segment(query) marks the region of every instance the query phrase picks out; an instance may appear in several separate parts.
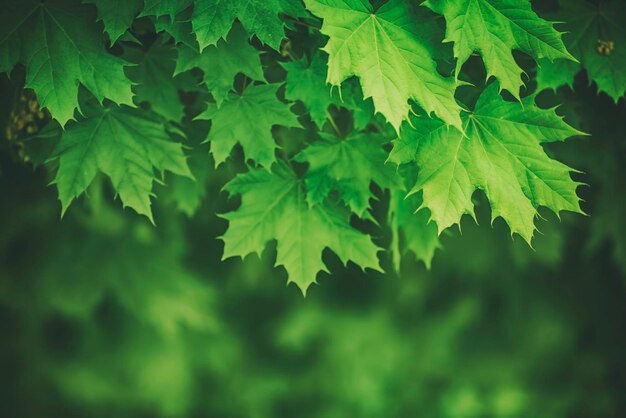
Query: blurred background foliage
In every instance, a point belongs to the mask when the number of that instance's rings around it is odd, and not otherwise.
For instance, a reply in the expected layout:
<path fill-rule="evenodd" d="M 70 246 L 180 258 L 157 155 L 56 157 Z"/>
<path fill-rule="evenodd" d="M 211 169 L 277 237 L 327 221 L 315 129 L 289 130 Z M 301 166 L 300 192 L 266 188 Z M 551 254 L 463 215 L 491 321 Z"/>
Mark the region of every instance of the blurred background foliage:
<path fill-rule="evenodd" d="M 393 254 L 379 253 L 385 273 L 363 272 L 351 264 L 346 269 L 330 251 L 324 255 L 331 274 L 321 273 L 305 300 L 296 286 L 287 286 L 285 270 L 274 267 L 275 249 L 271 244 L 261 257 L 221 260 L 226 222 L 218 216 L 239 204 L 219 190 L 239 167 L 235 164 L 212 169 L 201 142 L 209 128 L 206 122 L 192 120 L 195 101 L 189 99 L 183 128 L 193 148 L 190 158 L 199 186 L 182 178 L 169 178 L 155 203 L 156 228 L 132 212 L 120 210 L 106 181 L 100 179 L 62 219 L 48 172 L 38 164 L 43 144 L 0 140 L 0 370 L 0 417 L 232 417 L 261 418 L 292 417 L 575 418 L 626 417 L 626 129 L 626 105 L 598 94 L 581 73 L 572 90 L 545 91 L 537 97 L 543 107 L 563 103 L 559 110 L 574 126 L 592 135 L 549 148 L 560 160 L 583 171 L 576 177 L 590 186 L 580 189 L 588 217 L 565 214 L 560 221 L 547 214 L 532 249 L 519 238 L 512 239 L 502 221 L 489 226 L 489 207 L 477 193 L 479 226 L 466 218 L 462 230 L 445 234 L 429 271 L 410 254 L 403 256 L 395 273 Z M 377 190 L 379 198 L 369 225 L 381 247 L 389 247 L 393 237 L 385 220 L 389 199 Z M 0 124 L 3 129 L 20 93 L 20 80 L 0 80 Z M 274 132 L 287 153 L 304 140 L 288 130 Z M 469 64 L 468 71 L 481 71 L 481 66 Z"/>
<path fill-rule="evenodd" d="M 554 147 L 560 158 L 588 173 L 580 176 L 592 187 L 581 189 L 589 217 L 573 216 L 539 222 L 542 233 L 532 249 L 518 239 L 512 240 L 501 222 L 489 227 L 488 204 L 480 205 L 479 226 L 467 219 L 461 232 L 446 235 L 429 272 L 411 256 L 403 257 L 399 274 L 364 273 L 353 266 L 346 268 L 330 253 L 325 255 L 332 275 L 324 274 L 305 300 L 294 286 L 285 287 L 285 271 L 272 267 L 275 255 L 271 247 L 259 258 L 220 261 L 225 222 L 216 216 L 235 204 L 218 191 L 230 174 L 208 170 L 206 195 L 196 216 L 188 218 L 167 198 L 157 200 L 157 228 L 112 202 L 105 182 L 98 182 L 84 201 L 59 221 L 58 205 L 46 171 L 20 162 L 4 139 L 0 181 L 0 316 L 2 332 L 0 408 L 7 417 L 183 417 L 409 417 L 618 417 L 625 413 L 626 263 L 624 241 L 624 106 L 595 93 L 581 78 L 574 92 L 544 93 L 542 101 L 566 100 L 562 111 L 593 136 Z M 389 242 L 389 231 L 381 225 L 380 241 Z M 12 106 L 6 95 L 2 106 Z"/>

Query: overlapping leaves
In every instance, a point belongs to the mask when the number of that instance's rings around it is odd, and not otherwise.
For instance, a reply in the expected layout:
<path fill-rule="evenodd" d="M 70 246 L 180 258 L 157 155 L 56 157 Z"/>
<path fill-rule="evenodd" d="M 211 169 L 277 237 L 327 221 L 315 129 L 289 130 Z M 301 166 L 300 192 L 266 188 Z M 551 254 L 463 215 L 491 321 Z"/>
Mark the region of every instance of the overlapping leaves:
<path fill-rule="evenodd" d="M 512 55 L 513 50 L 521 50 L 536 59 L 543 58 L 547 60 L 564 59 L 575 60 L 567 51 L 561 39 L 561 34 L 554 29 L 552 24 L 538 17 L 531 7 L 530 2 L 513 0 L 464 0 L 458 1 L 430 0 L 423 4 L 445 17 L 447 23 L 446 40 L 454 42 L 454 54 L 457 60 L 456 69 L 457 76 L 462 66 L 476 50 L 483 57 L 488 77 L 493 76 L 498 79 L 500 86 L 519 98 L 519 92 L 522 85 L 522 71 Z"/>
<path fill-rule="evenodd" d="M 324 49 L 329 55 L 327 80 L 337 86 L 353 74 L 360 78 L 365 97 L 372 97 L 377 111 L 383 114 L 398 131 L 403 120 L 407 120 L 410 108 L 409 99 L 413 99 L 428 112 L 432 112 L 446 122 L 460 128 L 460 108 L 454 98 L 455 83 L 453 79 L 444 77 L 438 73 L 436 63 L 433 58 L 435 45 L 430 40 L 438 28 L 431 19 L 406 2 L 399 0 L 391 0 L 375 11 L 369 2 L 358 0 L 307 0 L 306 5 L 315 14 L 323 19 L 322 32 L 330 37 Z"/>
<path fill-rule="evenodd" d="M 26 87 L 31 88 L 36 92 L 41 105 L 48 108 L 54 118 L 63 124 L 74 117 L 74 112 L 78 105 L 78 91 L 81 84 L 100 100 L 107 98 L 119 104 L 132 104 L 131 83 L 124 73 L 125 62 L 107 52 L 92 9 L 73 0 L 58 0 L 45 2 L 37 0 L 10 0 L 2 4 L 3 11 L 0 15 L 0 72 L 10 72 L 18 62 L 26 66 Z"/>
<path fill-rule="evenodd" d="M 545 206 L 558 213 L 563 210 L 580 212 L 579 201 L 576 191 L 578 185 L 569 175 L 574 170 L 546 155 L 541 143 L 560 141 L 581 133 L 567 124 L 551 110 L 540 109 L 535 104 L 532 96 L 519 103 L 505 101 L 498 94 L 496 85 L 492 84 L 483 92 L 472 113 L 464 117 L 464 134 L 441 122 L 422 118 L 412 123 L 416 128 L 406 127 L 401 138 L 396 141 L 390 159 L 397 163 L 415 163 L 419 171 L 412 193 L 423 192 L 423 206 L 429 209 L 440 231 L 460 222 L 461 217 L 465 214 L 473 215 L 472 195 L 477 188 L 483 190 L 491 204 L 493 218 L 501 217 L 509 224 L 512 233 L 517 233 L 530 243 L 535 230 L 534 221 L 539 206 Z"/>
<path fill-rule="evenodd" d="M 224 216 L 230 222 L 229 227 L 223 238 L 225 243 L 224 257 L 239 256 L 243 257 L 251 253 L 256 253 L 260 255 L 269 241 L 277 240 L 277 252 L 276 265 L 283 265 L 287 271 L 290 282 L 295 282 L 304 293 L 316 279 L 317 273 L 326 270 L 322 257 L 323 250 L 328 247 L 345 263 L 351 260 L 363 268 L 378 269 L 377 248 L 368 236 L 352 228 L 349 222 L 349 212 L 339 206 L 333 205 L 317 205 L 311 208 L 307 203 L 304 185 L 289 168 L 282 164 L 278 164 L 271 173 L 265 170 L 258 169 L 237 177 L 225 186 L 229 194 L 242 194 L 242 203 L 239 209 Z"/>
<path fill-rule="evenodd" d="M 296 116 L 291 112 L 287 104 L 280 101 L 276 96 L 278 86 L 269 84 L 267 85 L 255 85 L 247 87 L 241 94 L 233 93 L 228 98 L 220 107 L 211 104 L 207 110 L 200 115 L 199 119 L 212 120 L 212 126 L 208 138 L 211 143 L 211 152 L 217 164 L 223 163 L 229 156 L 233 147 L 238 143 L 242 146 L 245 156 L 266 167 L 270 167 L 276 159 L 275 154 L 276 145 L 272 135 L 272 126 L 281 125 L 287 127 L 299 127 Z"/>
<path fill-rule="evenodd" d="M 522 71 L 512 52 L 519 49 L 542 65 L 536 80 L 541 88 L 568 83 L 581 64 L 601 89 L 618 98 L 626 88 L 616 69 L 623 55 L 617 41 L 621 33 L 613 18 L 623 11 L 616 4 L 587 13 L 589 6 L 574 2 L 561 7 L 570 10 L 568 27 L 585 26 L 564 36 L 522 0 L 386 1 L 346 0 L 263 1 L 187 0 L 136 0 L 125 2 L 88 0 L 12 1 L 7 2 L 0 17 L 0 71 L 9 72 L 22 63 L 26 86 L 34 91 L 39 101 L 64 128 L 50 161 L 57 161 L 55 180 L 63 210 L 87 190 L 99 172 L 107 176 L 123 204 L 152 219 L 153 184 L 162 181 L 165 170 L 174 174 L 169 200 L 191 217 L 201 204 L 213 162 L 223 171 L 246 171 L 224 186 L 230 195 L 241 195 L 241 207 L 223 216 L 230 222 L 224 236 L 224 257 L 261 253 L 269 241 L 276 241 L 276 262 L 304 292 L 326 268 L 321 255 L 328 248 L 344 262 L 353 261 L 363 268 L 378 269 L 377 245 L 350 222 L 357 218 L 371 226 L 386 223 L 391 232 L 390 248 L 395 268 L 400 268 L 401 257 L 411 252 L 428 267 L 439 244 L 438 234 L 474 211 L 473 192 L 483 190 L 491 205 L 493 217 L 503 217 L 512 231 L 531 242 L 538 207 L 581 212 L 570 168 L 548 156 L 542 145 L 580 134 L 553 112 L 536 106 L 534 96 L 523 98 Z M 480 53 L 487 77 L 495 76 L 470 113 L 457 90 L 462 69 L 472 65 L 471 54 Z M 184 148 L 180 133 L 192 123 L 202 125 L 208 146 L 199 146 L 200 139 Z M 596 38 L 615 40 L 613 48 L 598 50 Z M 375 215 L 375 200 L 385 201 L 386 215 Z M 97 100 L 79 100 L 79 90 L 88 90 Z M 200 176 L 195 180 L 187 161 L 190 154 Z M 504 100 L 500 90 L 509 91 L 518 101 Z M 484 73 L 474 72 L 474 83 L 481 86 Z M 454 42 L 449 53 L 444 42 Z"/>
<path fill-rule="evenodd" d="M 184 176 L 191 176 L 180 144 L 172 141 L 163 122 L 151 114 L 124 106 L 99 107 L 91 105 L 83 106 L 85 118 L 68 126 L 62 134 L 53 156 L 60 161 L 55 180 L 64 212 L 73 200 L 85 192 L 97 174 L 101 172 L 109 177 L 124 206 L 129 206 L 138 213 L 146 216 L 152 220 L 151 203 L 152 189 L 155 178 L 154 170 L 167 171 Z"/>
<path fill-rule="evenodd" d="M 375 198 L 370 189 L 370 185 L 373 181 L 380 187 L 394 190 L 403 188 L 400 179 L 391 166 L 385 164 L 386 155 L 382 147 L 387 142 L 382 135 L 362 134 L 343 139 L 338 139 L 330 135 L 322 134 L 322 140 L 313 143 L 295 157 L 296 161 L 309 163 L 309 170 L 306 178 L 307 194 L 307 199 L 312 206 L 323 203 L 332 191 L 338 192 L 341 199 L 356 215 L 363 216 L 370 207 L 369 200 Z"/>

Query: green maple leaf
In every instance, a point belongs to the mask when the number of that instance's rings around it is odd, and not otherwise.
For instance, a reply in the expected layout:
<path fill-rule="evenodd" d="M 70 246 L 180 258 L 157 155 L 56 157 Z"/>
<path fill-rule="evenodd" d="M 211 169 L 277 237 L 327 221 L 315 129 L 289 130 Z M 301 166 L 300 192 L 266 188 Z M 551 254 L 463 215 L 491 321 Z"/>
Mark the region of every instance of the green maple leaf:
<path fill-rule="evenodd" d="M 413 253 L 417 260 L 422 261 L 426 267 L 430 268 L 432 260 L 437 249 L 441 248 L 437 226 L 430 219 L 429 211 L 423 209 L 416 212 L 415 209 L 422 205 L 421 195 L 415 194 L 407 197 L 404 189 L 397 188 L 391 190 L 390 203 L 388 215 L 388 222 L 392 232 L 391 247 L 394 267 L 399 273 L 401 258 L 407 254 Z"/>
<path fill-rule="evenodd" d="M 152 187 L 155 180 L 154 168 L 162 172 L 166 170 L 184 176 L 191 176 L 180 144 L 172 141 L 163 123 L 146 112 L 124 106 L 101 107 L 87 104 L 82 107 L 86 119 L 70 124 L 63 133 L 54 153 L 60 162 L 55 181 L 64 213 L 73 200 L 85 191 L 99 172 L 106 174 L 110 179 L 124 206 L 130 207 L 138 213 L 146 216 L 152 221 L 151 205 Z"/>
<path fill-rule="evenodd" d="M 275 84 L 253 85 L 247 87 L 241 95 L 233 93 L 219 108 L 214 104 L 210 104 L 207 110 L 201 114 L 198 118 L 212 121 L 208 139 L 211 143 L 211 152 L 217 165 L 223 163 L 229 156 L 233 147 L 238 143 L 242 146 L 246 158 L 251 159 L 267 168 L 269 168 L 276 159 L 274 152 L 276 148 L 276 144 L 272 136 L 272 127 L 278 125 L 289 127 L 300 127 L 295 114 L 291 112 L 288 105 L 280 101 L 276 95 L 279 86 Z"/>
<path fill-rule="evenodd" d="M 461 128 L 460 109 L 454 98 L 456 83 L 452 78 L 445 78 L 439 74 L 434 59 L 435 47 L 430 40 L 437 27 L 428 16 L 424 16 L 408 3 L 400 0 L 391 0 L 375 11 L 367 1 L 355 0 L 306 0 L 307 7 L 315 14 L 323 19 L 322 32 L 330 38 L 324 49 L 329 55 L 327 82 L 337 86 L 351 76 L 356 75 L 360 80 L 365 98 L 372 97 L 376 111 L 382 113 L 397 131 L 403 120 L 407 120 L 410 108 L 409 99 L 413 99 L 429 113 L 433 113 L 451 125 Z"/>
<path fill-rule="evenodd" d="M 520 88 L 523 84 L 521 76 L 523 71 L 517 64 L 512 53 L 513 49 L 521 50 L 537 60 L 543 58 L 551 60 L 559 59 L 568 59 L 576 61 L 568 52 L 561 39 L 561 34 L 553 28 L 553 24 L 542 19 L 532 10 L 530 2 L 515 0 L 457 0 L 453 1 L 437 0 L 428 0 L 423 4 L 435 12 L 444 15 L 447 23 L 446 41 L 454 42 L 454 55 L 457 59 L 456 71 L 457 77 L 462 66 L 476 50 L 481 54 L 487 71 L 487 78 L 494 76 L 499 82 L 501 88 L 510 92 L 519 100 Z"/>
<path fill-rule="evenodd" d="M 282 63 L 283 68 L 287 71 L 285 95 L 286 99 L 293 101 L 299 100 L 305 105 L 313 121 L 318 127 L 322 127 L 328 116 L 328 107 L 331 105 L 340 106 L 343 104 L 337 94 L 332 94 L 330 86 L 326 82 L 327 64 L 318 53 L 312 57 L 310 65 L 305 58 L 299 61 Z"/>
<path fill-rule="evenodd" d="M 238 256 L 244 257 L 251 253 L 261 254 L 267 243 L 272 240 L 277 240 L 276 266 L 283 265 L 288 273 L 288 282 L 295 282 L 305 295 L 311 283 L 316 283 L 316 276 L 318 272 L 327 270 L 322 260 L 322 253 L 325 248 L 331 249 L 345 264 L 350 260 L 363 268 L 379 270 L 377 255 L 378 249 L 368 237 L 350 226 L 348 212 L 339 208 L 326 205 L 309 206 L 306 201 L 304 185 L 285 164 L 277 164 L 271 173 L 263 168 L 238 176 L 226 185 L 225 189 L 232 194 L 241 194 L 242 203 L 239 209 L 223 216 L 229 221 L 229 226 L 222 238 L 225 244 L 223 258 Z"/>
<path fill-rule="evenodd" d="M 217 45 L 205 48 L 201 53 L 185 44 L 178 47 L 178 57 L 176 63 L 175 75 L 199 67 L 203 72 L 203 80 L 219 107 L 226 98 L 233 88 L 234 79 L 237 74 L 242 73 L 256 81 L 265 81 L 259 53 L 249 42 L 247 34 L 241 25 L 236 24 L 226 40 L 219 41 Z"/>
<path fill-rule="evenodd" d="M 309 169 L 306 176 L 307 200 L 311 206 L 323 203 L 331 191 L 337 191 L 340 197 L 350 208 L 355 213 L 362 218 L 370 207 L 369 200 L 374 197 L 369 185 L 373 182 L 384 189 L 403 188 L 399 177 L 391 166 L 384 164 L 387 156 L 382 146 L 389 141 L 382 135 L 370 134 L 357 134 L 345 139 L 339 139 L 324 133 L 319 133 L 323 140 L 314 142 L 293 158 L 297 161 L 309 163 Z"/>
<path fill-rule="evenodd" d="M 305 14 L 300 1 L 288 0 L 196 0 L 192 20 L 193 28 L 200 46 L 201 50 L 210 45 L 215 45 L 221 37 L 225 39 L 236 17 L 249 33 L 258 37 L 260 41 L 278 51 L 281 42 L 284 37 L 284 24 L 278 15 L 285 14 L 292 16 L 301 16 Z"/>
<path fill-rule="evenodd" d="M 96 23 L 91 7 L 83 5 L 73 0 L 61 0 L 44 2 L 37 0 L 8 0 L 3 5 L 3 12 L 0 16 L 0 72 L 10 71 L 18 61 L 26 66 L 26 86 L 34 90 L 42 107 L 47 107 L 53 117 L 63 125 L 74 116 L 74 111 L 78 106 L 78 96 L 79 84 L 83 85 L 100 101 L 106 98 L 116 103 L 132 105 L 131 83 L 124 74 L 124 61 L 107 53 L 102 40 L 102 34 Z"/>
<path fill-rule="evenodd" d="M 225 39 L 230 30 L 235 19 L 240 5 L 237 0 L 196 0 L 192 20 L 193 30 L 200 45 L 201 50 L 211 45 L 216 45 L 220 39 Z M 276 18 L 278 17 L 276 12 Z"/>
<path fill-rule="evenodd" d="M 136 95 L 136 102 L 148 102 L 152 110 L 172 121 L 180 121 L 184 115 L 184 107 L 179 96 L 179 90 L 184 90 L 186 78 L 181 76 L 174 77 L 176 50 L 159 39 L 152 44 L 147 51 L 133 45 L 125 46 L 125 55 L 128 60 L 136 64 L 136 66 L 128 68 L 127 72 L 131 80 L 137 84 L 133 88 Z"/>
<path fill-rule="evenodd" d="M 581 0 L 561 1 L 561 9 L 557 17 L 565 22 L 564 27 L 566 31 L 564 38 L 565 43 L 570 51 L 577 57 L 588 74 L 589 79 L 594 81 L 597 85 L 599 90 L 605 92 L 617 102 L 626 93 L 626 47 L 626 29 L 624 25 L 626 18 L 626 3 L 619 1 L 601 1 L 596 4 Z M 576 68 L 571 68 L 568 73 L 570 84 L 576 72 Z M 601 42 L 607 43 L 612 42 L 612 47 L 602 48 Z M 548 68 L 544 71 L 555 73 L 558 69 Z M 542 65 L 538 72 L 538 78 L 542 77 L 541 68 L 549 65 Z"/>
<path fill-rule="evenodd" d="M 521 103 L 504 101 L 499 95 L 497 85 L 493 82 L 481 95 L 473 113 L 464 117 L 464 130 L 467 137 L 457 130 L 438 121 L 424 118 L 414 121 L 415 130 L 407 127 L 395 144 L 389 159 L 397 163 L 416 163 L 419 170 L 416 183 L 411 193 L 421 191 L 423 195 L 423 206 L 429 209 L 440 231 L 459 222 L 463 214 L 473 214 L 472 194 L 477 189 L 482 189 L 491 203 L 493 219 L 500 216 L 508 223 L 512 233 L 517 233 L 530 243 L 535 229 L 534 220 L 539 206 L 544 206 L 557 213 L 563 210 L 581 212 L 576 189 L 579 184 L 571 179 L 569 167 L 547 156 L 541 143 L 559 141 L 581 133 L 568 125 L 552 110 L 538 108 L 534 102 L 534 97 L 525 98 Z"/>
<path fill-rule="evenodd" d="M 131 26 L 135 18 L 140 12 L 143 6 L 142 0 L 83 0 L 84 3 L 95 4 L 97 8 L 99 19 L 103 22 L 105 29 L 109 36 L 112 44 L 116 42 Z"/>

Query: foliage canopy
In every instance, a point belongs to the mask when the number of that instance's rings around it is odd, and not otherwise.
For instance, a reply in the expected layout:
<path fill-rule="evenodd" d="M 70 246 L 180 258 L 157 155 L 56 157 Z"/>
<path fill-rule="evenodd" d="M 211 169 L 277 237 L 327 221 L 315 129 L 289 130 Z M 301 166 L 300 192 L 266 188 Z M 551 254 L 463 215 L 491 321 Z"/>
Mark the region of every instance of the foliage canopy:
<path fill-rule="evenodd" d="M 512 231 L 531 244 L 541 206 L 559 215 L 562 211 L 581 212 L 574 169 L 555 159 L 545 145 L 584 135 L 555 112 L 538 104 L 537 95 L 543 90 L 573 84 L 575 73 L 585 68 L 590 80 L 616 100 L 623 96 L 626 85 L 621 66 L 624 50 L 615 46 L 624 31 L 617 23 L 624 12 L 618 1 L 592 6 L 582 0 L 567 2 L 537 11 L 525 0 L 383 1 L 349 0 L 310 0 L 234 1 L 210 0 L 109 2 L 97 0 L 12 1 L 6 2 L 0 21 L 0 70 L 20 77 L 52 121 L 40 133 L 28 132 L 29 145 L 47 150 L 37 155 L 53 174 L 63 212 L 89 188 L 98 173 L 106 174 L 122 204 L 153 221 L 152 200 L 162 194 L 190 216 L 196 211 L 213 164 L 238 176 L 224 187 L 227 192 L 241 197 L 241 207 L 223 216 L 230 222 L 223 236 L 226 256 L 260 253 L 268 242 L 277 241 L 277 264 L 285 266 L 290 279 L 304 292 L 324 267 L 320 255 L 326 247 L 345 262 L 349 260 L 365 268 L 381 269 L 376 253 L 386 249 L 377 242 L 372 202 L 389 199 L 389 226 L 393 236 L 406 236 L 406 249 L 429 265 L 438 244 L 430 231 L 441 233 L 460 223 L 464 214 L 475 217 L 475 191 L 482 190 L 491 207 L 492 219 L 502 218 Z M 209 150 L 185 142 L 185 126 L 204 122 Z M 156 193 L 155 183 L 167 184 Z"/>
<path fill-rule="evenodd" d="M 0 9 L 0 416 L 13 418 L 126 417 L 376 418 L 433 417 L 441 418 L 626 417 L 626 216 L 626 99 L 626 2 L 611 0 L 3 0 Z"/>

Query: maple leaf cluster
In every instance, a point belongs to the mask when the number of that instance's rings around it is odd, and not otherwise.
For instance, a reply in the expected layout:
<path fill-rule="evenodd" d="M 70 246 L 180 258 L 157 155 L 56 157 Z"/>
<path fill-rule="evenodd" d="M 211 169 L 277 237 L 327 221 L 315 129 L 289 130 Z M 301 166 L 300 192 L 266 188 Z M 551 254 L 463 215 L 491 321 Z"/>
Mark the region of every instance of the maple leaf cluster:
<path fill-rule="evenodd" d="M 276 262 L 304 292 L 326 268 L 322 253 L 328 248 L 342 261 L 380 271 L 380 242 L 367 226 L 385 223 L 391 230 L 390 250 L 396 269 L 407 252 L 430 266 L 442 232 L 460 223 L 465 214 L 475 217 L 475 192 L 481 190 L 489 203 L 493 219 L 502 218 L 512 231 L 531 244 L 540 206 L 555 212 L 581 212 L 574 169 L 551 157 L 544 145 L 584 134 L 564 121 L 554 110 L 538 107 L 536 97 L 541 90 L 570 86 L 580 70 L 603 92 L 617 101 L 626 91 L 624 18 L 626 10 L 622 2 L 562 1 L 560 7 L 540 14 L 526 0 L 303 0 L 83 0 L 6 0 L 0 18 L 0 72 L 23 71 L 24 87 L 33 91 L 41 107 L 47 109 L 53 121 L 37 135 L 55 144 L 44 159 L 52 172 L 63 212 L 88 189 L 99 173 L 106 175 L 121 203 L 154 222 L 152 205 L 157 183 L 166 183 L 170 197 L 185 214 L 194 215 L 206 191 L 207 176 L 214 166 L 229 173 L 224 191 L 241 199 L 240 207 L 223 215 L 229 226 L 223 236 L 225 257 L 262 253 L 270 241 L 276 241 Z M 207 125 L 208 154 L 201 144 L 188 144 L 184 127 L 190 123 Z M 388 202 L 386 220 L 372 217 L 372 205 L 381 200 Z"/>

